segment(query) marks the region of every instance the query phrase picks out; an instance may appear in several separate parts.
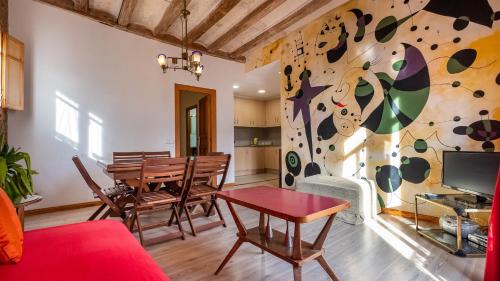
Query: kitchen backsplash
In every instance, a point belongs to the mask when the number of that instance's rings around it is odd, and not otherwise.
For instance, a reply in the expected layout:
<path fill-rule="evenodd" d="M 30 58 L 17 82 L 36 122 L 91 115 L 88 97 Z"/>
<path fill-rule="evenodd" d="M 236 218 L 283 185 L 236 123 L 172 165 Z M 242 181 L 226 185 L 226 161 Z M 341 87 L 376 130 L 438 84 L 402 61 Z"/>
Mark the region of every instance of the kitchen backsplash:
<path fill-rule="evenodd" d="M 235 127 L 235 146 L 246 146 L 251 144 L 251 139 L 258 138 L 260 144 L 266 143 L 266 146 L 270 141 L 270 145 L 279 146 L 281 145 L 281 131 L 280 127 L 261 128 L 245 127 Z"/>

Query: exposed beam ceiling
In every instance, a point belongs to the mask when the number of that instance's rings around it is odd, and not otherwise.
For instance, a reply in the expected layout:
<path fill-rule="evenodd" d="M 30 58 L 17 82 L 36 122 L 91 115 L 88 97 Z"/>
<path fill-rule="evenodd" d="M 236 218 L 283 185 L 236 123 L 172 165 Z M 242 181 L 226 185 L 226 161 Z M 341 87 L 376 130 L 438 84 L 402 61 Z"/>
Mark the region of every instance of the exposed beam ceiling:
<path fill-rule="evenodd" d="M 130 22 L 131 17 L 136 5 L 137 5 L 137 0 L 123 0 L 120 11 L 118 19 L 118 24 L 122 26 L 128 26 Z"/>
<path fill-rule="evenodd" d="M 301 26 L 305 25 L 313 19 L 346 2 L 348 0 L 186 0 L 187 8 L 191 12 L 188 19 L 188 43 L 190 49 L 199 50 L 206 54 L 239 62 L 244 62 L 246 53 L 253 48 L 270 42 Z M 70 11 L 115 28 L 176 46 L 182 46 L 182 41 L 179 24 L 181 11 L 184 7 L 184 0 L 35 0 Z"/>
<path fill-rule="evenodd" d="M 216 8 L 200 23 L 189 32 L 188 35 L 189 40 L 193 42 L 199 38 L 214 25 L 220 20 L 232 9 L 241 1 L 239 0 L 221 0 Z"/>
<path fill-rule="evenodd" d="M 88 11 L 89 7 L 89 0 L 74 0 L 74 8 L 79 11 L 86 12 Z"/>
<path fill-rule="evenodd" d="M 153 31 L 154 35 L 165 33 L 179 17 L 183 8 L 183 0 L 172 0 L 172 1 L 169 6 L 164 12 L 162 17 L 160 21 Z M 187 0 L 186 3 L 187 7 L 190 4 L 191 0 Z"/>
<path fill-rule="evenodd" d="M 260 5 L 231 28 L 215 41 L 209 45 L 208 50 L 214 50 L 219 49 L 242 32 L 246 30 L 267 15 L 276 8 L 285 2 L 287 0 L 267 0 Z"/>
<path fill-rule="evenodd" d="M 325 5 L 331 2 L 331 0 L 313 0 L 307 4 L 302 8 L 296 11 L 292 14 L 281 21 L 256 37 L 243 45 L 233 52 L 232 51 L 231 56 L 239 56 L 253 48 L 265 42 L 278 33 L 284 30 L 291 25 L 297 22 L 311 13 L 321 8 Z"/>

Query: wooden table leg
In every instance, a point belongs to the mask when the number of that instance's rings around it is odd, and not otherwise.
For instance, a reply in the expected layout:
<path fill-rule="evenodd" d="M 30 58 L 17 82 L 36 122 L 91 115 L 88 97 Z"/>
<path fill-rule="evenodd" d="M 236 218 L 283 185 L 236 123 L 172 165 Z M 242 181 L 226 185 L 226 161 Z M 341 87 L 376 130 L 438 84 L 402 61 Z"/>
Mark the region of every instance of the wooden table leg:
<path fill-rule="evenodd" d="M 300 225 L 299 223 L 295 223 L 295 228 L 293 240 L 293 248 L 292 259 L 297 260 L 301 260 L 303 259 L 302 252 L 302 245 L 300 230 Z"/>
<path fill-rule="evenodd" d="M 260 212 L 259 221 L 259 231 L 261 234 L 265 234 L 266 230 L 265 221 L 265 214 L 262 212 Z M 264 249 L 261 248 L 261 254 L 264 254 Z"/>
<path fill-rule="evenodd" d="M 238 234 L 239 238 L 238 239 L 233 246 L 230 251 L 225 258 L 216 271 L 215 274 L 216 275 L 221 271 L 226 264 L 231 258 L 245 240 L 244 241 L 244 237 L 248 234 L 245 227 L 242 223 L 239 217 L 234 209 L 232 205 L 229 201 L 226 201 L 231 214 L 233 218 L 238 229 Z"/>
<path fill-rule="evenodd" d="M 312 249 L 317 250 L 323 249 L 322 248 L 324 243 L 327 237 L 329 231 L 333 223 L 336 214 L 332 214 L 328 219 L 325 225 L 316 239 L 312 246 Z M 323 255 L 320 256 L 316 258 L 316 259 L 321 266 L 327 273 L 333 281 L 337 281 L 339 280 L 332 269 L 328 264 Z"/>
<path fill-rule="evenodd" d="M 334 272 L 328 264 L 323 255 L 320 256 L 315 259 L 319 262 L 319 263 L 323 269 L 324 269 L 333 281 L 339 281 L 338 277 L 336 276 Z"/>
<path fill-rule="evenodd" d="M 300 266 L 294 266 L 293 269 L 294 281 L 302 281 L 302 267 Z"/>

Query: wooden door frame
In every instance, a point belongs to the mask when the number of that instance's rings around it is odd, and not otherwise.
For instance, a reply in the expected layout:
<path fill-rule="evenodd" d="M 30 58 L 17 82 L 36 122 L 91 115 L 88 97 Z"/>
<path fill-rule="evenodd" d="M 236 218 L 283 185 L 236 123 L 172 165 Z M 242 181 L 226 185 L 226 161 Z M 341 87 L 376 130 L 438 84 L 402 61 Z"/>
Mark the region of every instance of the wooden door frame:
<path fill-rule="evenodd" d="M 176 83 L 175 86 L 175 153 L 176 157 L 180 157 L 180 138 L 181 130 L 180 121 L 181 117 L 180 100 L 181 91 L 187 91 L 201 94 L 205 94 L 209 96 L 211 113 L 210 120 L 210 151 L 217 151 L 216 116 L 216 89 L 211 89 L 179 84 Z"/>

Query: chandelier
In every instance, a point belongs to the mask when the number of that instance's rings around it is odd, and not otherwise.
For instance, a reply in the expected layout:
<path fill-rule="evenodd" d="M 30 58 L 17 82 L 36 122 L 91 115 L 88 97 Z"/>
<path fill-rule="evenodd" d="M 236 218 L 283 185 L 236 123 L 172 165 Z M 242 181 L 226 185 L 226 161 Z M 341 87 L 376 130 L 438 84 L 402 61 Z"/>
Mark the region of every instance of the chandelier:
<path fill-rule="evenodd" d="M 183 0 L 183 8 L 180 15 L 182 30 L 182 57 L 175 57 L 167 56 L 164 54 L 159 54 L 157 59 L 160 66 L 164 73 L 166 73 L 168 69 L 173 69 L 174 71 L 178 69 L 184 70 L 189 72 L 195 75 L 198 82 L 203 70 L 203 65 L 201 65 L 201 59 L 202 53 L 196 50 L 192 51 L 190 55 L 187 54 L 189 53 L 188 46 L 189 42 L 187 34 L 188 32 L 187 25 L 188 17 L 190 13 L 187 8 L 186 0 Z"/>

